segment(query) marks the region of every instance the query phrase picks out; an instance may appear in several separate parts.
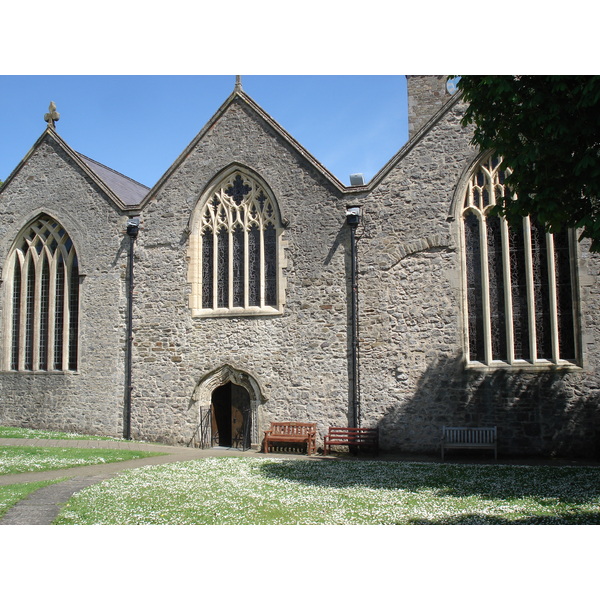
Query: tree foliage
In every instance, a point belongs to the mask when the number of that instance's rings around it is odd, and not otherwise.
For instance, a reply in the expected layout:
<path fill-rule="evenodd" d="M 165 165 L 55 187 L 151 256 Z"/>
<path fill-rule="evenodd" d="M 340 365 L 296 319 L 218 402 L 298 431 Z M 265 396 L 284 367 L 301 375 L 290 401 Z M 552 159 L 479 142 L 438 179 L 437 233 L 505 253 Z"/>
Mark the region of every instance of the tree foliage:
<path fill-rule="evenodd" d="M 498 211 L 511 222 L 524 215 L 536 215 L 553 232 L 572 227 L 580 230 L 582 238 L 590 238 L 592 251 L 600 252 L 600 76 L 462 76 L 457 85 L 468 105 L 462 121 L 463 125 L 475 124 L 473 143 L 483 151 L 494 150 L 512 172 L 506 182 L 512 193 L 502 199 Z"/>

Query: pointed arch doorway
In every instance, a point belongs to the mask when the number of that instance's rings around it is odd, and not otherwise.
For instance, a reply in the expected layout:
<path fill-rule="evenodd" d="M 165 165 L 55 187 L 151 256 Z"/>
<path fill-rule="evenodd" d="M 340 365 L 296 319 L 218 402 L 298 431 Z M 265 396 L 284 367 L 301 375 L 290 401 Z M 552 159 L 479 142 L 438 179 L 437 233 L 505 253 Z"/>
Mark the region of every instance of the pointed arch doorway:
<path fill-rule="evenodd" d="M 190 442 L 202 448 L 217 447 L 237 447 L 245 450 L 258 445 L 261 416 L 259 407 L 266 401 L 257 380 L 250 374 L 226 364 L 203 376 L 195 389 L 190 406 L 197 412 L 197 426 Z"/>
<path fill-rule="evenodd" d="M 211 401 L 211 434 L 212 446 L 243 448 L 249 448 L 251 444 L 252 414 L 249 392 L 243 387 L 235 384 L 230 381 L 218 387 L 213 391 Z"/>

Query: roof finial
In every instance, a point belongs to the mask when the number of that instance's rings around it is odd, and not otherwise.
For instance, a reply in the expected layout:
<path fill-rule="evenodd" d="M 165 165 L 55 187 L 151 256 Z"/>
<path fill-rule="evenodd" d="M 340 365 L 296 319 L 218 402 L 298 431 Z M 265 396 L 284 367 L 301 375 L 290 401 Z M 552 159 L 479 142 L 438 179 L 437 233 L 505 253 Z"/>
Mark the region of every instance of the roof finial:
<path fill-rule="evenodd" d="M 44 115 L 44 120 L 48 123 L 48 127 L 51 127 L 52 129 L 56 129 L 55 123 L 59 120 L 60 114 L 56 110 L 56 106 L 54 102 L 50 102 L 49 108 L 49 112 Z"/>
<path fill-rule="evenodd" d="M 236 75 L 236 82 L 235 84 L 234 91 L 239 92 L 243 91 L 242 90 L 242 88 L 241 75 Z"/>

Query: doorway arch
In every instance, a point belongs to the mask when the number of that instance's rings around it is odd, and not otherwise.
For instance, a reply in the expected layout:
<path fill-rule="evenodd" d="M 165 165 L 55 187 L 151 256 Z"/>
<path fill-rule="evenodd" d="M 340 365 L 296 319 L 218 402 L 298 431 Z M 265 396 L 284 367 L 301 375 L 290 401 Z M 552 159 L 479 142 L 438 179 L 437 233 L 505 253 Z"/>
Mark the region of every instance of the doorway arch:
<path fill-rule="evenodd" d="M 230 365 L 224 365 L 203 377 L 195 388 L 192 403 L 197 409 L 198 430 L 203 432 L 202 445 L 210 447 L 220 445 L 246 447 L 259 444 L 260 418 L 258 407 L 265 402 L 259 383 L 253 376 Z M 209 414 L 211 420 L 203 422 Z"/>
<path fill-rule="evenodd" d="M 219 446 L 241 448 L 249 448 L 251 444 L 252 413 L 249 394 L 244 387 L 229 382 L 213 390 L 212 394 L 211 409 L 211 446 Z"/>

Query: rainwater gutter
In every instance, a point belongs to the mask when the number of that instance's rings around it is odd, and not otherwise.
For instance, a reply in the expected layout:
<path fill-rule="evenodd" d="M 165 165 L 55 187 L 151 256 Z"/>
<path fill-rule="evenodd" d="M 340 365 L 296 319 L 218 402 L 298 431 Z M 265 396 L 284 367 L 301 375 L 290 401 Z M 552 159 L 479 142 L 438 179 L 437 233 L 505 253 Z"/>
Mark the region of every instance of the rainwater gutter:
<path fill-rule="evenodd" d="M 348 205 L 346 213 L 346 222 L 350 229 L 351 243 L 351 347 L 352 411 L 352 427 L 360 427 L 361 420 L 360 407 L 359 372 L 358 361 L 359 348 L 358 331 L 358 294 L 357 271 L 357 253 L 356 230 L 360 222 L 360 206 L 354 205 Z"/>
<path fill-rule="evenodd" d="M 126 354 L 126 360 L 124 414 L 124 429 L 123 434 L 125 439 L 131 439 L 131 415 L 132 393 L 132 355 L 133 333 L 133 296 L 134 282 L 133 278 L 134 270 L 134 246 L 139 230 L 139 217 L 134 217 L 127 220 L 127 234 L 129 238 L 128 266 L 127 319 Z"/>

